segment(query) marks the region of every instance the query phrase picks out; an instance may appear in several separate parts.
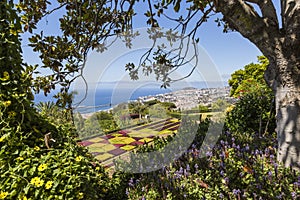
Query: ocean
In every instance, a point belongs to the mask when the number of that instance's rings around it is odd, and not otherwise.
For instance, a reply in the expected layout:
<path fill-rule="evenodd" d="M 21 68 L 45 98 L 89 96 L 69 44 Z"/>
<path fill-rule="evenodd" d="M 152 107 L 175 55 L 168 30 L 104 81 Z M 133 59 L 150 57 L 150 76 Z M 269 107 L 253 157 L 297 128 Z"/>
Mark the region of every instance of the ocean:
<path fill-rule="evenodd" d="M 104 88 L 100 89 L 94 90 L 89 90 L 85 99 L 84 99 L 85 90 L 77 90 L 78 95 L 75 95 L 73 102 L 75 108 L 75 112 L 79 112 L 83 114 L 88 113 L 97 112 L 95 111 L 105 110 L 109 109 L 118 104 L 125 102 L 136 100 L 140 97 L 167 93 L 172 91 L 171 89 L 149 88 L 140 88 L 133 91 L 129 88 L 116 89 L 110 88 Z M 35 94 L 35 103 L 51 101 L 55 101 L 55 98 L 53 98 L 55 91 L 45 97 L 43 93 Z"/>
<path fill-rule="evenodd" d="M 120 103 L 136 100 L 141 97 L 152 95 L 163 94 L 182 89 L 185 88 L 179 86 L 165 89 L 161 88 L 157 85 L 153 86 L 154 85 L 146 85 L 145 87 L 131 88 L 122 87 L 118 88 L 114 87 L 111 85 L 106 85 L 106 86 L 94 89 L 90 89 L 88 90 L 86 98 L 84 98 L 85 94 L 85 90 L 81 88 L 74 90 L 78 93 L 74 97 L 73 104 L 75 111 L 84 114 L 109 109 Z M 42 93 L 35 95 L 35 103 L 41 102 L 52 101 L 56 101 L 53 97 L 56 91 L 54 91 L 46 97 Z M 200 89 L 203 88 L 207 88 L 207 84 L 203 82 L 193 83 L 189 84 L 189 87 L 192 87 Z M 219 87 L 226 84 L 225 82 L 221 84 L 219 83 L 213 84 L 215 85 L 210 84 L 211 87 Z"/>

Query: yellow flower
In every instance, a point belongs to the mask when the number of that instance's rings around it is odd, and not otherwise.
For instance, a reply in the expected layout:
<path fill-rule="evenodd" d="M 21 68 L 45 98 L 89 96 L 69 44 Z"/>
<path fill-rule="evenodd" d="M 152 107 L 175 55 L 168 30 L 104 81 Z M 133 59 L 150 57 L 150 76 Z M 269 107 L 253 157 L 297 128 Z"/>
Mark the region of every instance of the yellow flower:
<path fill-rule="evenodd" d="M 38 167 L 38 171 L 45 171 L 43 170 L 47 169 L 47 164 L 42 164 Z"/>
<path fill-rule="evenodd" d="M 79 199 L 83 199 L 84 195 L 81 191 L 80 194 L 79 192 L 77 196 L 78 198 Z"/>
<path fill-rule="evenodd" d="M 17 157 L 16 159 L 21 161 L 25 159 L 24 158 L 20 156 L 21 157 Z"/>
<path fill-rule="evenodd" d="M 98 171 L 100 170 L 100 167 L 96 167 L 95 170 Z"/>
<path fill-rule="evenodd" d="M 74 159 L 78 162 L 80 162 L 82 160 L 82 156 L 78 156 Z"/>
<path fill-rule="evenodd" d="M 102 191 L 104 193 L 108 192 L 107 191 L 107 189 L 103 188 Z"/>
<path fill-rule="evenodd" d="M 45 183 L 45 188 L 48 189 L 50 189 L 52 186 L 53 182 L 51 181 L 47 181 L 46 185 Z"/>
<path fill-rule="evenodd" d="M 3 142 L 5 140 L 6 136 L 7 135 L 3 135 L 0 139 L 0 142 Z"/>
<path fill-rule="evenodd" d="M 36 146 L 34 148 L 35 151 L 39 151 L 40 149 L 40 147 Z"/>
<path fill-rule="evenodd" d="M 232 105 L 226 108 L 226 113 L 228 113 L 232 111 L 235 107 L 235 105 Z"/>
<path fill-rule="evenodd" d="M 3 72 L 3 76 L 2 80 L 4 81 L 9 80 L 10 76 L 8 72 L 6 71 Z"/>
<path fill-rule="evenodd" d="M 23 200 L 27 200 L 27 197 L 25 196 L 24 195 Z"/>
<path fill-rule="evenodd" d="M 12 117 L 16 116 L 16 112 L 12 111 L 9 111 L 8 113 L 9 117 Z"/>
<path fill-rule="evenodd" d="M 37 187 L 41 187 L 43 184 L 45 182 L 38 177 L 34 177 L 33 180 L 32 178 L 30 183 L 36 186 Z"/>
<path fill-rule="evenodd" d="M 9 100 L 7 101 L 6 101 L 3 103 L 5 107 L 7 107 L 11 105 L 11 101 Z"/>
<path fill-rule="evenodd" d="M 8 193 L 9 192 L 3 192 L 1 191 L 0 195 L 0 199 L 5 199 L 7 197 Z"/>

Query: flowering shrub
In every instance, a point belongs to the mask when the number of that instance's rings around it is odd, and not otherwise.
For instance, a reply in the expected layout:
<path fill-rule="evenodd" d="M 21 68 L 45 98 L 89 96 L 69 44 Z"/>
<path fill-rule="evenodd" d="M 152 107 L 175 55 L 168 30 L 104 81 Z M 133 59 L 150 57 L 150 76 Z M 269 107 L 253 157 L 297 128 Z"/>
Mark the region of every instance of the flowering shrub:
<path fill-rule="evenodd" d="M 69 199 L 73 198 L 78 199 L 96 199 L 105 196 L 107 189 L 109 179 L 102 166 L 93 159 L 86 149 L 77 145 L 73 139 L 63 135 L 65 130 L 59 130 L 62 138 L 57 140 L 56 144 L 48 149 L 45 144 L 43 137 L 38 137 L 31 143 L 27 138 L 33 138 L 31 133 L 24 133 L 15 131 L 11 128 L 6 127 L 6 129 L 1 131 L 0 170 L 0 184 L 1 198 L 18 199 L 32 198 L 33 199 Z M 62 129 L 65 127 L 59 127 Z"/>
<path fill-rule="evenodd" d="M 197 139 L 203 138 L 204 131 L 207 125 L 205 123 L 200 126 L 197 137 L 190 149 L 178 160 L 160 170 L 153 172 L 139 175 L 129 180 L 128 184 L 127 193 L 128 199 L 300 199 L 300 173 L 289 168 L 285 168 L 280 164 L 276 162 L 276 149 L 275 134 L 269 134 L 268 137 L 262 138 L 254 133 L 249 133 L 244 135 L 227 132 L 224 133 L 215 147 L 206 153 L 206 157 L 201 158 L 200 146 L 201 142 Z"/>
<path fill-rule="evenodd" d="M 12 1 L 0 1 L 0 10 L 5 10 L 5 12 L 0 12 L 0 21 L 1 33 L 0 42 L 1 46 L 0 55 L 0 152 L 0 199 L 97 199 L 106 198 L 108 183 L 108 178 L 102 166 L 100 166 L 84 148 L 77 145 L 73 138 L 74 134 L 74 129 L 71 123 L 59 121 L 64 118 L 53 120 L 54 117 L 50 118 L 39 114 L 33 106 L 33 96 L 31 92 L 32 81 L 33 81 L 32 75 L 35 67 L 23 64 L 18 33 L 21 33 L 21 19 L 17 16 L 16 11 L 13 7 Z M 66 108 L 60 111 L 67 113 Z"/>

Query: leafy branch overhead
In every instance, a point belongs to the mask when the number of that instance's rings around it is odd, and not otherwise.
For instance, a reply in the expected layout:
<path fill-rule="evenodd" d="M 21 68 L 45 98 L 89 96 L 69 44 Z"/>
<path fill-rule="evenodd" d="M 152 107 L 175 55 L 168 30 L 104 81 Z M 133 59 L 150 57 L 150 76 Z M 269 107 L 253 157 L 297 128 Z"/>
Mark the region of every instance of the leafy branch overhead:
<path fill-rule="evenodd" d="M 23 0 L 16 5 L 16 9 L 21 16 L 23 30 L 30 33 L 29 44 L 35 52 L 38 52 L 43 64 L 39 67 L 50 69 L 51 73 L 46 76 L 39 76 L 35 80 L 34 89 L 37 93 L 43 90 L 46 96 L 53 89 L 60 88 L 62 93 L 68 92 L 71 83 L 78 78 L 84 78 L 82 75 L 83 71 L 89 51 L 96 49 L 101 52 L 107 48 L 108 39 L 112 36 L 121 37 L 127 46 L 131 47 L 131 40 L 136 36 L 135 33 L 131 33 L 132 25 L 132 18 L 136 15 L 135 8 L 141 2 L 135 1 L 76 1 L 78 0 L 50 2 L 45 0 L 40 0 L 33 3 L 27 0 Z M 168 40 L 175 40 L 174 33 L 179 31 L 181 35 L 194 38 L 199 25 L 206 21 L 214 7 L 207 1 L 194 2 L 190 1 L 187 8 L 188 12 L 186 16 L 182 16 L 172 21 L 179 22 L 178 26 L 168 32 Z M 170 81 L 169 74 L 171 69 L 176 69 L 183 64 L 183 58 L 186 53 L 182 52 L 170 52 L 167 54 L 178 53 L 178 58 L 172 58 L 172 67 L 168 69 L 162 69 L 166 63 L 158 56 L 154 59 L 159 60 L 158 63 L 147 63 L 155 48 L 158 48 L 161 52 L 160 47 L 153 46 L 144 56 L 139 63 L 140 68 L 142 65 L 145 76 L 156 71 L 157 79 L 168 85 Z M 181 1 L 164 1 L 153 4 L 151 1 L 147 1 L 149 10 L 145 12 L 146 22 L 152 27 L 159 27 L 159 22 L 157 17 L 171 19 L 164 11 L 167 7 L 174 6 L 174 11 L 179 12 Z M 57 35 L 47 35 L 42 31 L 38 31 L 38 23 L 52 14 L 59 11 L 63 13 L 59 18 L 61 34 Z M 189 23 L 193 18 L 197 20 L 196 26 L 192 29 L 188 28 Z M 133 79 L 138 78 L 135 70 L 129 73 Z M 166 72 L 161 77 L 157 74 L 161 72 Z M 208 9 L 203 9 L 208 5 L 210 5 Z"/>
<path fill-rule="evenodd" d="M 43 65 L 41 67 L 50 69 L 53 72 L 47 76 L 41 76 L 37 78 L 34 87 L 35 91 L 39 92 L 41 88 L 45 94 L 49 93 L 51 89 L 55 89 L 58 84 L 61 88 L 61 92 L 67 92 L 71 84 L 76 78 L 81 77 L 86 60 L 88 52 L 94 49 L 101 48 L 100 44 L 104 44 L 107 38 L 130 29 L 131 27 L 131 18 L 134 14 L 131 4 L 126 10 L 119 8 L 119 2 L 111 1 L 79 1 L 75 0 L 67 1 L 58 1 L 55 8 L 49 8 L 51 3 L 49 1 L 41 0 L 33 2 L 27 0 L 21 1 L 16 6 L 19 13 L 21 15 L 23 30 L 32 34 L 29 39 L 30 45 L 34 51 L 39 53 Z M 63 10 L 64 14 L 59 19 L 61 34 L 56 36 L 50 35 L 44 35 L 43 31 L 36 33 L 38 23 L 43 18 L 59 10 Z"/>

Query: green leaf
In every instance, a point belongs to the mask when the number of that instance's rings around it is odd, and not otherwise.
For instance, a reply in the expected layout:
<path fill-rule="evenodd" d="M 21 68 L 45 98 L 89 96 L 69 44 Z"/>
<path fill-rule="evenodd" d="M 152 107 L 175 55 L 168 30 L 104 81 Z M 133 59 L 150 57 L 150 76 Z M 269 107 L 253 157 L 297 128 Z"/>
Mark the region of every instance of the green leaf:
<path fill-rule="evenodd" d="M 181 0 L 177 0 L 177 2 L 176 2 L 174 7 L 174 11 L 177 12 L 179 11 L 180 7 Z"/>

